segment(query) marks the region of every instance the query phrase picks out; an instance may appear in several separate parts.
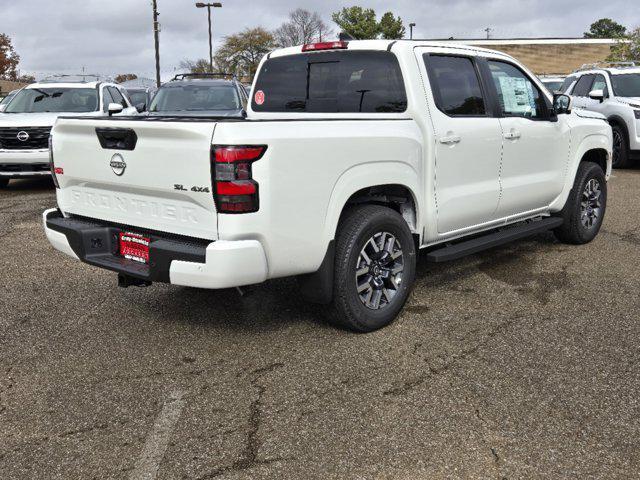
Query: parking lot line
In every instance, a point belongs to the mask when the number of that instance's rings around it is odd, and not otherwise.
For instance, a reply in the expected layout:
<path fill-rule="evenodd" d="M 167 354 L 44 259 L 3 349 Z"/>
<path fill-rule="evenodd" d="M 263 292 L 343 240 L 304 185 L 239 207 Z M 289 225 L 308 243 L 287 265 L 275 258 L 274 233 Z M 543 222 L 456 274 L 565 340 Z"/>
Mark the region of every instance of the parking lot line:
<path fill-rule="evenodd" d="M 156 420 L 152 430 L 147 438 L 140 457 L 137 462 L 135 467 L 130 476 L 130 480 L 152 480 L 156 478 L 161 463 L 168 445 L 172 433 L 179 418 L 185 403 L 184 397 L 186 392 L 180 390 L 175 391 L 170 394 Z"/>

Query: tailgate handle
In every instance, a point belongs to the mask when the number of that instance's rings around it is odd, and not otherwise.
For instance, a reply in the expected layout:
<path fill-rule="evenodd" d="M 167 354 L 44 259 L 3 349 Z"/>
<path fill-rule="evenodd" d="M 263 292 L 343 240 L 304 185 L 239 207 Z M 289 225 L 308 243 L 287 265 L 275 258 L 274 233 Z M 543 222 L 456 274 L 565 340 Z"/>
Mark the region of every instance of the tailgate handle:
<path fill-rule="evenodd" d="M 105 127 L 103 128 L 95 128 L 96 134 L 103 149 L 127 150 L 131 151 L 135 149 L 137 141 L 137 135 L 133 129 L 123 128 L 112 128 Z"/>

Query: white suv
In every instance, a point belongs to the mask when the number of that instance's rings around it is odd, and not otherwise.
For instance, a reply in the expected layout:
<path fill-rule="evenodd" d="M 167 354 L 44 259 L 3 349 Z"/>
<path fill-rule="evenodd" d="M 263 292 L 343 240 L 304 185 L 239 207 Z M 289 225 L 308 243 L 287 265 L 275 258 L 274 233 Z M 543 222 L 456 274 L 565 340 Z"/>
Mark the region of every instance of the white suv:
<path fill-rule="evenodd" d="M 573 108 L 593 111 L 603 114 L 612 126 L 613 134 L 613 168 L 624 168 L 630 166 L 632 161 L 640 158 L 640 67 L 631 62 L 609 63 L 607 67 L 601 67 L 597 65 L 587 66 L 570 76 L 565 84 L 568 88 L 565 92 L 573 97 Z"/>
<path fill-rule="evenodd" d="M 85 82 L 86 76 L 60 76 L 32 84 L 19 91 L 7 105 L 0 117 L 0 188 L 6 187 L 12 178 L 27 178 L 50 175 L 48 142 L 51 129 L 58 117 L 65 114 L 81 116 L 134 115 L 139 112 L 132 105 L 125 90 L 117 84 L 97 80 Z"/>

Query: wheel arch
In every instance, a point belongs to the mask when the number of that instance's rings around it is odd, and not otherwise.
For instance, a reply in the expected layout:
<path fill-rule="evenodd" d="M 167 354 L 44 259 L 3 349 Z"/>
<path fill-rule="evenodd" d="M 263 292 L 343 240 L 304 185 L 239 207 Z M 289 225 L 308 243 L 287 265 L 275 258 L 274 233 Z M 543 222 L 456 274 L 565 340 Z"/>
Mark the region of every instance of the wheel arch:
<path fill-rule="evenodd" d="M 378 162 L 374 164 L 363 164 L 350 169 L 339 178 L 335 185 L 329 202 L 325 224 L 325 233 L 327 241 L 334 240 L 340 220 L 348 209 L 353 205 L 371 204 L 386 205 L 400 213 L 407 223 L 412 234 L 420 236 L 422 228 L 421 223 L 421 198 L 417 173 L 409 164 L 398 162 Z"/>
<path fill-rule="evenodd" d="M 626 145 L 629 150 L 630 146 L 630 136 L 626 121 L 621 117 L 617 115 L 612 115 L 607 118 L 607 120 L 611 126 L 618 126 L 622 129 L 625 136 Z"/>
<path fill-rule="evenodd" d="M 573 155 L 573 160 L 569 165 L 569 170 L 565 180 L 565 186 L 562 192 L 556 200 L 551 204 L 550 209 L 553 212 L 558 212 L 563 208 L 571 192 L 580 164 L 586 161 L 593 161 L 603 166 L 601 162 L 604 162 L 604 170 L 607 180 L 611 173 L 612 168 L 611 145 L 611 136 L 603 133 L 599 133 L 586 136 L 578 146 Z"/>
<path fill-rule="evenodd" d="M 311 302 L 321 304 L 327 304 L 331 302 L 333 295 L 335 239 L 339 224 L 345 212 L 353 205 L 376 204 L 389 206 L 400 213 L 407 222 L 410 230 L 417 242 L 421 241 L 420 201 L 418 175 L 410 165 L 400 162 L 378 162 L 358 165 L 344 172 L 335 185 L 327 209 L 324 234 L 327 248 L 324 258 L 318 270 L 310 274 L 298 276 L 298 282 L 302 297 Z"/>

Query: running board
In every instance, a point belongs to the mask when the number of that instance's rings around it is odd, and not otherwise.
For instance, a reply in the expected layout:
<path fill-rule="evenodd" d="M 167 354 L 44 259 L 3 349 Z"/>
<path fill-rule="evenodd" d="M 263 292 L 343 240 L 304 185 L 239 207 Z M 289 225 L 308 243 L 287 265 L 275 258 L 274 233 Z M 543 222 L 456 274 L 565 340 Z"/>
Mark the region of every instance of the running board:
<path fill-rule="evenodd" d="M 559 227 L 563 224 L 563 219 L 558 217 L 548 217 L 541 220 L 535 221 L 512 227 L 496 232 L 481 236 L 432 251 L 427 256 L 428 262 L 440 263 L 457 259 L 505 244 Z"/>

